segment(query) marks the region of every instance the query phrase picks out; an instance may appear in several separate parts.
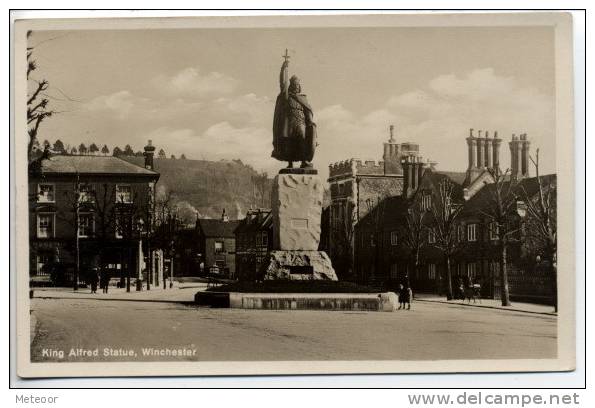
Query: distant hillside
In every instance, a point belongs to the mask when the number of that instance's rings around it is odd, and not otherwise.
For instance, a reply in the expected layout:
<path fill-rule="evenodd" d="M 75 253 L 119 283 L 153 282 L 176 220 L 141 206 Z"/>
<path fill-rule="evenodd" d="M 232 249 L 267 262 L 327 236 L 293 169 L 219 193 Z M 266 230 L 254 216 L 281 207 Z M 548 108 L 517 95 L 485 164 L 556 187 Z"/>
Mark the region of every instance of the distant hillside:
<path fill-rule="evenodd" d="M 157 187 L 158 194 L 167 191 L 173 191 L 175 200 L 183 210 L 185 220 L 192 223 L 195 211 L 199 211 L 199 216 L 213 218 L 220 217 L 224 208 L 231 219 L 243 218 L 250 207 L 263 207 L 270 208 L 270 194 L 271 180 L 239 160 L 225 161 L 214 161 L 179 159 L 164 159 L 154 158 L 155 170 L 161 174 Z M 144 166 L 144 157 L 119 156 L 123 159 L 141 166 Z"/>

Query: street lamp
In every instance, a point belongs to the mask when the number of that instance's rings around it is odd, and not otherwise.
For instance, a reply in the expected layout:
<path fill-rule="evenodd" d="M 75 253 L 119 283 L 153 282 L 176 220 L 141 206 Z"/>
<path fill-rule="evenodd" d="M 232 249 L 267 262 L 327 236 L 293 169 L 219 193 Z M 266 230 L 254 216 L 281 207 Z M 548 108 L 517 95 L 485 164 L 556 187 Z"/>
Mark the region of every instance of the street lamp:
<path fill-rule="evenodd" d="M 142 250 L 142 237 L 144 226 L 144 220 L 140 216 L 137 221 L 136 229 L 137 229 L 139 239 L 138 244 L 138 251 L 137 268 L 138 270 L 136 284 L 136 291 L 142 291 L 142 265 L 143 261 Z"/>

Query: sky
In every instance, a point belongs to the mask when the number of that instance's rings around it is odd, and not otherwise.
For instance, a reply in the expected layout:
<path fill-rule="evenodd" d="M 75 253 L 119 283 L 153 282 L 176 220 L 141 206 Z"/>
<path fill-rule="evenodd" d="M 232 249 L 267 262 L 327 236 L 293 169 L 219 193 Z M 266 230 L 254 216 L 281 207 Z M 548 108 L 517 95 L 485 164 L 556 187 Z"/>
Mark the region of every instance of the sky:
<path fill-rule="evenodd" d="M 180 29 L 65 31 L 37 31 L 30 37 L 38 67 L 33 77 L 48 79 L 51 108 L 59 112 L 42 125 L 39 141 L 60 139 L 67 144 L 107 144 L 110 149 L 127 144 L 140 151 L 149 138 L 169 155 L 208 160 L 239 159 L 259 170 L 275 174 L 284 164 L 271 158 L 273 105 L 279 90 L 278 75 L 286 47 L 290 54 L 290 75 L 297 74 L 313 110 L 318 129 L 319 145 L 313 163 L 326 177 L 329 164 L 346 159 L 382 160 L 382 143 L 388 139 L 389 125 L 394 125 L 397 142 L 418 142 L 422 157 L 438 162 L 438 170 L 465 171 L 468 165 L 466 139 L 470 128 L 495 132 L 507 143 L 513 133 L 529 135 L 533 154 L 540 147 L 541 174 L 555 172 L 555 104 L 554 33 L 552 27 L 381 27 L 369 28 Z M 500 155 L 503 170 L 510 165 L 508 144 L 503 142 Z"/>

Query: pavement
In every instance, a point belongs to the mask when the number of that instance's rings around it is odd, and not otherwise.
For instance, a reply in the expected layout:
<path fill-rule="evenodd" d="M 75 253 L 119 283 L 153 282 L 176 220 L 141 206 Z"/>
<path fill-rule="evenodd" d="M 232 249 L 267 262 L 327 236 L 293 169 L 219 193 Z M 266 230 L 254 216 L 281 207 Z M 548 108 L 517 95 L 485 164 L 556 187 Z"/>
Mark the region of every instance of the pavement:
<path fill-rule="evenodd" d="M 501 300 L 491 299 L 477 299 L 474 303 L 473 301 L 453 300 L 448 301 L 442 296 L 431 294 L 415 294 L 415 301 L 443 303 L 444 304 L 457 304 L 465 306 L 486 308 L 503 310 L 517 312 L 521 312 L 551 315 L 557 315 L 553 306 L 529 303 L 517 302 L 512 302 L 511 306 L 502 306 Z"/>
<path fill-rule="evenodd" d="M 104 301 L 108 300 L 115 301 L 137 301 L 154 302 L 177 303 L 190 303 L 194 302 L 194 296 L 197 291 L 205 290 L 207 287 L 207 283 L 179 283 L 170 289 L 168 284 L 166 290 L 161 287 L 153 287 L 149 290 L 136 291 L 132 286 L 130 292 L 126 292 L 126 288 L 109 288 L 109 292 L 105 295 L 99 288 L 94 295 L 88 288 L 82 288 L 76 291 L 71 288 L 36 288 L 34 291 L 34 298 L 74 299 L 83 299 Z"/>
<path fill-rule="evenodd" d="M 185 283 L 176 283 L 173 288 L 154 287 L 150 290 L 135 291 L 133 287 L 130 292 L 126 292 L 125 288 L 110 288 L 109 293 L 104 295 L 98 288 L 98 293 L 92 294 L 86 287 L 75 291 L 70 288 L 36 288 L 34 296 L 38 298 L 71 298 L 105 300 L 140 301 L 147 301 L 177 303 L 193 303 L 195 292 L 207 289 L 207 284 L 200 282 L 189 282 Z M 447 301 L 444 297 L 432 294 L 415 294 L 415 301 L 432 302 L 446 304 L 456 304 L 471 307 L 476 307 L 505 310 L 505 311 L 522 312 L 551 315 L 556 315 L 552 306 L 518 302 L 513 302 L 511 306 L 503 307 L 500 300 L 488 299 L 479 299 L 475 302 L 456 300 Z"/>
<path fill-rule="evenodd" d="M 31 353 L 33 361 L 233 361 L 361 360 L 513 359 L 524 358 L 554 358 L 557 353 L 557 316 L 529 313 L 426 301 L 414 301 L 411 309 L 391 313 L 379 312 L 214 309 L 165 300 L 173 296 L 183 302 L 196 292 L 196 287 L 151 292 L 111 293 L 105 296 L 54 291 L 37 291 L 31 302 L 31 313 L 36 321 L 32 337 Z M 76 352 L 69 357 L 70 350 L 99 350 L 100 357 Z M 171 356 L 171 350 L 187 350 L 175 356 Z M 59 351 L 65 352 L 62 359 Z"/>

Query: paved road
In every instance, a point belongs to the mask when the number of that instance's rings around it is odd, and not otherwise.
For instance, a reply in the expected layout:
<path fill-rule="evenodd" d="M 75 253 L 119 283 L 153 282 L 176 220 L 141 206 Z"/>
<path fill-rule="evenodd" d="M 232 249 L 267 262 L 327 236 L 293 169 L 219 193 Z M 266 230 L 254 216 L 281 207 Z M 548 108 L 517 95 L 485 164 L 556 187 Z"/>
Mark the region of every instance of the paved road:
<path fill-rule="evenodd" d="M 201 308 L 172 303 L 82 299 L 32 299 L 32 313 L 36 320 L 31 350 L 33 361 L 60 361 L 59 350 L 65 351 L 64 361 L 103 361 L 222 360 L 226 361 L 269 360 L 362 360 L 387 359 L 418 360 L 451 359 L 554 358 L 556 354 L 557 317 L 425 302 L 414 303 L 414 310 L 390 313 L 372 312 L 276 311 Z M 179 357 L 143 355 L 143 348 L 155 348 L 161 353 L 171 353 L 174 348 L 186 350 Z M 99 356 L 67 356 L 71 349 L 98 350 Z M 126 356 L 127 350 L 132 350 L 132 356 Z"/>

